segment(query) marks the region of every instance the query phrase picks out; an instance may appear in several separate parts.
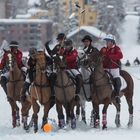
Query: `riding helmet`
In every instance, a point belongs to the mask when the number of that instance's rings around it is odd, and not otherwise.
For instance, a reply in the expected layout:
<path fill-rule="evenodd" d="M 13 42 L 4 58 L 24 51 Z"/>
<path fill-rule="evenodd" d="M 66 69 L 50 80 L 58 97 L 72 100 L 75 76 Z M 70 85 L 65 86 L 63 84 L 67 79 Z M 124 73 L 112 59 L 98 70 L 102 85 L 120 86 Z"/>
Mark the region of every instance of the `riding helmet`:
<path fill-rule="evenodd" d="M 61 39 L 65 39 L 66 37 L 67 36 L 63 33 L 60 33 L 58 34 L 56 39 L 58 40 Z"/>
<path fill-rule="evenodd" d="M 115 36 L 111 34 L 110 34 L 106 35 L 106 37 L 104 39 L 104 40 L 109 41 L 115 42 Z"/>
<path fill-rule="evenodd" d="M 83 43 L 85 40 L 90 40 L 88 41 L 92 42 L 92 40 L 91 36 L 87 35 L 86 34 L 82 40 Z"/>
<path fill-rule="evenodd" d="M 19 43 L 16 41 L 11 41 L 9 45 L 10 48 L 18 48 L 19 47 Z"/>

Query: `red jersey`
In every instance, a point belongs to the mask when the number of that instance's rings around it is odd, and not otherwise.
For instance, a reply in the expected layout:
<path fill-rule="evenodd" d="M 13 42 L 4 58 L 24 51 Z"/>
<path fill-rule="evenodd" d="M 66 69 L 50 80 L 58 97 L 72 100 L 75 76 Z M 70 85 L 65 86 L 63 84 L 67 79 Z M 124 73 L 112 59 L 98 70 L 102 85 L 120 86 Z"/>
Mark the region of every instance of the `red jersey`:
<path fill-rule="evenodd" d="M 77 61 L 78 53 L 76 49 L 71 50 L 73 51 L 67 52 L 66 51 L 65 58 L 67 65 L 67 69 L 76 69 L 77 67 Z"/>
<path fill-rule="evenodd" d="M 19 50 L 18 49 L 16 53 L 13 54 L 15 54 L 15 58 L 19 68 L 21 68 L 23 66 L 22 59 L 23 54 L 21 54 L 23 53 Z M 2 69 L 6 66 L 8 58 L 8 54 L 10 53 L 6 52 L 5 52 L 1 61 L 0 65 L 0 69 Z"/>
<path fill-rule="evenodd" d="M 118 62 L 123 58 L 123 55 L 119 47 L 115 45 L 111 48 L 105 47 L 103 47 L 100 51 L 100 52 L 104 57 L 105 55 L 103 62 L 103 67 L 109 69 L 119 68 Z"/>

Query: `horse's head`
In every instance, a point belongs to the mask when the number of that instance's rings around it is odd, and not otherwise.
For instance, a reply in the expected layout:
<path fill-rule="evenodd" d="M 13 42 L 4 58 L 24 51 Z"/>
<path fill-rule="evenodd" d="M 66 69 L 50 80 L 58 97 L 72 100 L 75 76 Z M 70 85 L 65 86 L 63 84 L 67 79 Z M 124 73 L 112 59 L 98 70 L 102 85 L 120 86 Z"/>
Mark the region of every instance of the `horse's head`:
<path fill-rule="evenodd" d="M 102 64 L 102 59 L 103 59 L 98 49 L 94 48 L 96 49 L 92 49 L 94 50 L 89 54 L 87 54 L 85 60 L 84 61 L 84 65 L 87 67 L 94 67 L 95 68 L 101 64 Z"/>
<path fill-rule="evenodd" d="M 8 60 L 8 65 L 10 68 L 10 70 L 12 70 L 16 68 L 18 68 L 18 67 L 15 55 L 14 54 L 9 52 L 7 56 L 8 56 L 7 62 Z"/>
<path fill-rule="evenodd" d="M 58 56 L 54 57 L 54 62 L 56 69 L 65 69 L 66 67 L 66 62 L 63 56 L 56 55 Z"/>
<path fill-rule="evenodd" d="M 37 69 L 45 71 L 46 69 L 46 57 L 45 52 L 41 51 L 43 52 L 37 52 L 34 59 L 35 59 L 36 63 L 36 69 Z"/>

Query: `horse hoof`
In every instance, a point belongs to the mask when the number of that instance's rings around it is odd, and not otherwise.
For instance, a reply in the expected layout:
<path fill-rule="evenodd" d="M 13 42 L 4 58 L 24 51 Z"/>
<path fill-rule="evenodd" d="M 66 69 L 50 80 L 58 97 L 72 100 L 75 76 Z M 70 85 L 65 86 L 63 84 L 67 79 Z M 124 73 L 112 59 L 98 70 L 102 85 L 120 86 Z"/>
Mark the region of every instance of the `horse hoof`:
<path fill-rule="evenodd" d="M 81 120 L 86 124 L 87 124 L 86 120 L 84 119 Z"/>
<path fill-rule="evenodd" d="M 105 125 L 103 125 L 102 130 L 107 130 L 107 126 Z"/>
<path fill-rule="evenodd" d="M 34 133 L 37 133 L 38 129 L 38 127 L 36 125 L 34 128 Z"/>
<path fill-rule="evenodd" d="M 119 128 L 121 126 L 120 123 L 115 123 L 117 128 Z"/>
<path fill-rule="evenodd" d="M 128 128 L 132 128 L 133 124 L 132 123 L 128 123 L 127 126 Z"/>
<path fill-rule="evenodd" d="M 19 127 L 20 125 L 19 119 L 16 123 L 16 126 Z"/>
<path fill-rule="evenodd" d="M 79 116 L 80 115 L 76 114 L 76 119 L 79 120 Z"/>
<path fill-rule="evenodd" d="M 34 133 L 37 133 L 38 129 L 34 129 Z"/>
<path fill-rule="evenodd" d="M 74 129 L 76 128 L 76 119 L 75 118 L 71 120 L 71 128 Z"/>
<path fill-rule="evenodd" d="M 13 128 L 17 127 L 15 126 L 17 125 L 13 125 Z"/>
<path fill-rule="evenodd" d="M 58 126 L 59 126 L 60 129 L 63 129 L 65 125 L 65 120 L 64 119 L 60 119 L 59 122 Z"/>

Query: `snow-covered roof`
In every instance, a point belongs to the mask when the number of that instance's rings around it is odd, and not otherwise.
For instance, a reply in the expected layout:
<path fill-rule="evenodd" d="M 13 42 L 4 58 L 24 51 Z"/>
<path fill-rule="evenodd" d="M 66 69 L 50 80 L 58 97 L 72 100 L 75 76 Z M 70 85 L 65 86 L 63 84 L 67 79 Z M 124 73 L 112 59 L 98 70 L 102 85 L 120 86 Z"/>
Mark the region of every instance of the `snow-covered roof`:
<path fill-rule="evenodd" d="M 107 34 L 97 28 L 92 26 L 81 26 L 80 28 L 73 31 L 66 36 L 69 38 L 77 33 L 82 30 L 83 30 L 89 33 L 98 38 L 104 38 L 106 35 Z"/>
<path fill-rule="evenodd" d="M 16 16 L 17 19 L 28 19 L 33 17 L 35 16 L 39 17 L 37 16 L 47 16 L 48 12 L 47 10 L 43 10 L 39 8 L 30 8 L 27 12 L 27 14 L 17 15 Z"/>
<path fill-rule="evenodd" d="M 21 14 L 20 15 L 16 15 L 16 18 L 19 19 L 27 19 L 31 17 L 33 15 L 29 14 L 23 14 L 25 15 Z"/>
<path fill-rule="evenodd" d="M 28 0 L 28 5 L 32 6 L 32 5 L 36 4 L 40 4 L 40 0 Z"/>
<path fill-rule="evenodd" d="M 51 20 L 43 19 L 0 19 L 0 23 L 40 23 L 53 22 Z"/>
<path fill-rule="evenodd" d="M 39 8 L 30 8 L 28 11 L 28 13 L 32 14 L 41 13 L 48 13 L 48 11 L 47 10 L 43 10 Z"/>

